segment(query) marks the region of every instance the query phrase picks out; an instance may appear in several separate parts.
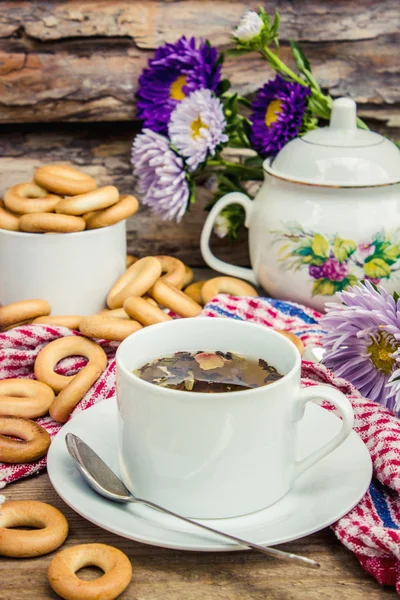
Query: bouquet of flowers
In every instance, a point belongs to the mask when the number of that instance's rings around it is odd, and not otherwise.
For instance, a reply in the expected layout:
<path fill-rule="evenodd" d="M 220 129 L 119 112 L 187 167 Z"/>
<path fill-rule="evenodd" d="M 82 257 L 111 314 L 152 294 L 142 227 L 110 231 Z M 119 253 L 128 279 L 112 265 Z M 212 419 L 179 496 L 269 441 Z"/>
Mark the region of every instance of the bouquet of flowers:
<path fill-rule="evenodd" d="M 291 41 L 291 51 L 298 71 L 291 70 L 279 57 L 279 13 L 272 19 L 261 8 L 259 12 L 247 11 L 232 34 L 234 47 L 227 51 L 231 54 L 259 53 L 275 71 L 276 76 L 259 90 L 252 101 L 230 92 L 230 81 L 220 78 L 224 56 L 204 40 L 181 38 L 174 44 L 167 43 L 159 48 L 140 77 L 137 97 L 138 117 L 143 120 L 144 131 L 134 139 L 132 153 L 132 162 L 143 204 L 148 206 L 164 219 L 175 219 L 179 222 L 196 198 L 197 185 L 204 185 L 213 191 L 213 203 L 229 191 L 246 191 L 247 182 L 263 180 L 262 162 L 265 158 L 275 156 L 288 141 L 318 126 L 319 119 L 329 119 L 333 99 L 323 92 L 312 74 L 310 63 L 296 42 Z M 244 212 L 240 205 L 231 205 L 222 212 L 216 222 L 215 232 L 221 237 L 228 235 L 234 240 L 244 222 Z M 239 149 L 244 158 L 234 162 L 228 149 Z M 359 126 L 366 128 L 365 124 L 359 119 Z"/>

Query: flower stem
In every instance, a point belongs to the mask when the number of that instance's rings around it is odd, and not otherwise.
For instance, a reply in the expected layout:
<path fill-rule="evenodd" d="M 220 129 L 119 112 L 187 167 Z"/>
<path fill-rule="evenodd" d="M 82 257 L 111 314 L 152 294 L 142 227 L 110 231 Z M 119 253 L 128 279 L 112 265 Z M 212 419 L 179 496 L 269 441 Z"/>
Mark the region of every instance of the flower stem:
<path fill-rule="evenodd" d="M 209 160 L 207 163 L 207 167 L 225 167 L 226 172 L 235 174 L 243 178 L 251 180 L 264 180 L 264 173 L 262 167 L 251 167 L 237 163 L 221 159 L 219 160 Z"/>

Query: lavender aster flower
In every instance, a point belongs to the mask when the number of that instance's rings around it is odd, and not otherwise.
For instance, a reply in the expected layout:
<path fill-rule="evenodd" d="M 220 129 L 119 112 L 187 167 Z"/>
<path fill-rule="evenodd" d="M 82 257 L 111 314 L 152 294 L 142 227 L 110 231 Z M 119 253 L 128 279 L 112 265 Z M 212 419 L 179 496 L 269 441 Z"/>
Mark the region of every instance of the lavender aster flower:
<path fill-rule="evenodd" d="M 266 83 L 257 94 L 252 104 L 252 110 L 251 119 L 252 123 L 251 140 L 254 148 L 264 157 L 275 156 L 284 145 L 299 134 L 307 106 L 307 97 L 311 93 L 310 89 L 297 83 L 286 81 L 278 74 L 274 80 Z"/>
<path fill-rule="evenodd" d="M 328 312 L 320 320 L 321 325 L 328 333 L 323 339 L 323 344 L 326 350 L 324 361 L 327 366 L 349 381 L 365 396 L 396 412 L 400 412 L 400 302 L 395 300 L 380 286 L 376 289 L 368 282 L 363 285 L 358 285 L 336 294 L 343 304 L 327 303 Z"/>
<path fill-rule="evenodd" d="M 217 50 L 201 39 L 197 49 L 195 38 L 187 39 L 184 35 L 174 44 L 167 43 L 156 50 L 154 58 L 148 61 L 148 68 L 144 70 L 139 79 L 139 89 L 137 94 L 138 117 L 144 120 L 144 126 L 161 133 L 166 133 L 171 113 L 175 109 L 176 105 L 193 91 L 204 88 L 216 91 L 220 80 L 220 67 Z"/>
<path fill-rule="evenodd" d="M 213 157 L 218 145 L 228 141 L 228 136 L 223 133 L 226 123 L 221 102 L 209 89 L 201 89 L 193 92 L 178 105 L 172 114 L 168 130 L 171 142 L 179 151 L 181 155 L 187 158 L 186 163 L 192 171 L 207 158 L 208 153 Z"/>
<path fill-rule="evenodd" d="M 134 173 L 138 180 L 138 187 L 142 197 L 142 203 L 161 215 L 162 220 L 171 220 L 175 218 L 179 223 L 186 210 L 190 195 L 187 176 L 184 170 L 183 160 L 171 149 L 168 139 L 148 129 L 144 129 L 143 133 L 137 136 L 134 141 L 132 151 L 132 163 L 134 167 Z"/>

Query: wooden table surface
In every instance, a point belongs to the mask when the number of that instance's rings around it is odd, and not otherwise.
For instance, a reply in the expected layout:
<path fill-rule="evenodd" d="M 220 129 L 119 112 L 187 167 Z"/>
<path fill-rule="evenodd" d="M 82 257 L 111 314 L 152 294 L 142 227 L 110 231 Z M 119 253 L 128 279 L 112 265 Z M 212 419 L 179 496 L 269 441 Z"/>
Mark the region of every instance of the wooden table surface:
<path fill-rule="evenodd" d="M 397 597 L 395 590 L 382 588 L 362 570 L 354 556 L 339 543 L 330 528 L 294 542 L 283 544 L 280 548 L 307 556 L 320 562 L 322 567 L 318 571 L 277 561 L 251 551 L 220 553 L 184 552 L 153 547 L 125 539 L 103 530 L 80 517 L 61 500 L 53 489 L 46 472 L 9 485 L 4 490 L 7 500 L 38 500 L 46 502 L 60 509 L 68 519 L 70 531 L 63 548 L 82 543 L 100 542 L 117 547 L 129 556 L 133 567 L 133 577 L 130 585 L 120 598 L 126 600 L 294 600 L 302 599 L 313 600 L 348 600 Z M 0 558 L 0 600 L 38 600 L 59 598 L 48 586 L 46 572 L 53 554 L 33 559 Z M 84 579 L 94 578 L 100 571 L 88 567 L 79 573 Z"/>

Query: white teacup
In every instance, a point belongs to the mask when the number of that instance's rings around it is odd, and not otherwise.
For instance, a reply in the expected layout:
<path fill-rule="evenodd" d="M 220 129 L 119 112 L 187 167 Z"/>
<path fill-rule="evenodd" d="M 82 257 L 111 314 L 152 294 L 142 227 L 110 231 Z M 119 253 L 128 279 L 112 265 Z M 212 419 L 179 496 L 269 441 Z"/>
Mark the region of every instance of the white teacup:
<path fill-rule="evenodd" d="M 121 472 L 124 483 L 136 496 L 150 500 L 183 515 L 196 518 L 219 518 L 240 516 L 266 508 L 284 496 L 302 473 L 336 448 L 347 438 L 352 429 L 353 415 L 351 404 L 343 394 L 328 386 L 322 385 L 300 389 L 300 356 L 294 344 L 282 335 L 264 326 L 224 318 L 192 318 L 171 321 L 145 328 L 123 340 L 117 351 L 117 391 Z M 239 392 L 212 394 L 173 390 L 151 384 L 134 375 L 132 371 L 153 360 L 176 352 L 198 350 L 229 351 L 253 358 L 263 358 L 285 376 L 266 386 Z M 295 455 L 296 428 L 303 415 L 306 403 L 315 398 L 324 398 L 336 405 L 342 417 L 342 426 L 339 433 L 321 448 L 303 460 L 297 461 Z"/>

